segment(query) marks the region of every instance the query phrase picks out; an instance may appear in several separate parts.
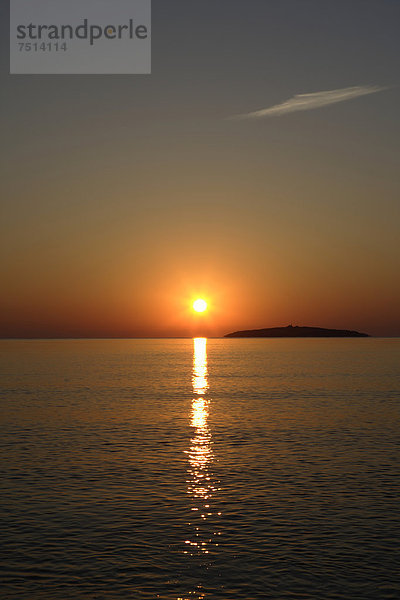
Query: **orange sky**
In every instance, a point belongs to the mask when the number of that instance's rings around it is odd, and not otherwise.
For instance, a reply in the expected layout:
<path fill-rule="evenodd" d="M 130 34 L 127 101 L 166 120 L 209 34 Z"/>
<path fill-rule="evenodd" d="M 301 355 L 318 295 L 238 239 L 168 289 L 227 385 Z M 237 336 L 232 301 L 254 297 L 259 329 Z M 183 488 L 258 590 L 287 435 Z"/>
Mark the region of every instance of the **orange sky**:
<path fill-rule="evenodd" d="M 400 335 L 400 262 L 398 236 L 400 217 L 398 165 L 399 148 L 398 73 L 399 39 L 391 2 L 360 20 L 357 9 L 344 2 L 319 10 L 316 2 L 309 15 L 295 2 L 290 16 L 279 3 L 255 3 L 252 13 L 228 2 L 212 3 L 214 19 L 211 23 L 200 2 L 183 12 L 180 20 L 172 19 L 174 0 L 166 12 L 160 2 L 153 11 L 153 72 L 151 76 L 71 77 L 9 76 L 5 61 L 2 70 L 2 178 L 0 335 L 4 337 L 167 336 L 221 335 L 234 330 L 294 324 L 356 329 L 377 335 Z M 387 91 L 366 94 L 348 101 L 274 117 L 234 119 L 229 117 L 283 104 L 296 95 L 345 88 L 364 84 L 382 86 Z M 190 304 L 198 295 L 210 302 L 206 316 L 195 316 Z M 168 43 L 176 26 L 187 32 L 178 48 Z"/>

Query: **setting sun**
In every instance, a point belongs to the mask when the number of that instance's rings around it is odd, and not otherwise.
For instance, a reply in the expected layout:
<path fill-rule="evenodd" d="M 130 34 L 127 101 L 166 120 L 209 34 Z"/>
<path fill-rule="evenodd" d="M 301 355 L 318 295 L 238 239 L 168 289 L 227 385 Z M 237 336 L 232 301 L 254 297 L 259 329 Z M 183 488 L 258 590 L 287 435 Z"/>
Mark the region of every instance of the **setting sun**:
<path fill-rule="evenodd" d="M 195 311 L 200 313 L 205 311 L 207 308 L 207 303 L 204 299 L 200 299 L 200 298 L 193 302 L 193 308 Z"/>

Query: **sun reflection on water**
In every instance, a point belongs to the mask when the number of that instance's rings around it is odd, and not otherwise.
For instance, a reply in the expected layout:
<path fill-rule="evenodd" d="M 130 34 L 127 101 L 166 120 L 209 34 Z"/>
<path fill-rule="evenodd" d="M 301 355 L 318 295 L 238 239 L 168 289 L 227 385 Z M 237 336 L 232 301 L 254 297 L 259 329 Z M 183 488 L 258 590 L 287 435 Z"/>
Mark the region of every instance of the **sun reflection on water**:
<path fill-rule="evenodd" d="M 193 376 L 192 380 L 193 386 L 193 391 L 196 395 L 201 396 L 205 394 L 208 388 L 207 371 L 207 338 L 194 338 L 193 371 Z"/>
<path fill-rule="evenodd" d="M 219 533 L 216 521 L 222 513 L 214 511 L 212 501 L 218 489 L 218 483 L 212 471 L 212 465 L 214 460 L 212 435 L 208 424 L 210 401 L 206 394 L 209 388 L 208 381 L 207 358 L 207 338 L 194 338 L 193 373 L 192 381 L 194 396 L 192 402 L 191 418 L 190 422 L 193 432 L 188 452 L 188 469 L 187 492 L 191 500 L 191 521 L 188 525 L 192 526 L 192 534 L 189 539 L 185 540 L 186 548 L 185 553 L 192 556 L 209 554 L 211 550 L 218 546 L 217 539 Z"/>

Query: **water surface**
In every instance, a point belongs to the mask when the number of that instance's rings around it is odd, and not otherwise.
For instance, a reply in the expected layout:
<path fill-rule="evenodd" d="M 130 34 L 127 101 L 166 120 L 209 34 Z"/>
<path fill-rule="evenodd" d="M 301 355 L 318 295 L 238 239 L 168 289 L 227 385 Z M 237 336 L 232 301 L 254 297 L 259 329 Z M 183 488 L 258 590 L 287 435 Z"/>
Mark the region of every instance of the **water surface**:
<path fill-rule="evenodd" d="M 164 600 L 353 599 L 398 599 L 400 594 L 397 572 L 399 561 L 399 389 L 400 339 L 329 339 L 207 340 L 0 341 L 0 356 L 3 385 L 1 399 L 2 599 Z"/>

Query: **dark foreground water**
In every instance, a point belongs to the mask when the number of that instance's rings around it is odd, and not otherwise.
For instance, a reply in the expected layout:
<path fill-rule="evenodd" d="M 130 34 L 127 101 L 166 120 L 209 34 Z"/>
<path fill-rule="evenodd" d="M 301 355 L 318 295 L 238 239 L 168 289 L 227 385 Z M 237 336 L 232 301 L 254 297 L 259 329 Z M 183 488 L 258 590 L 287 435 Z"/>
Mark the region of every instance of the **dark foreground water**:
<path fill-rule="evenodd" d="M 169 600 L 346 599 L 400 599 L 399 552 L 400 503 L 399 498 L 399 390 L 400 340 L 366 339 L 273 340 L 196 340 L 30 341 L 2 341 L 0 347 L 2 379 L 1 478 L 1 599 Z"/>

